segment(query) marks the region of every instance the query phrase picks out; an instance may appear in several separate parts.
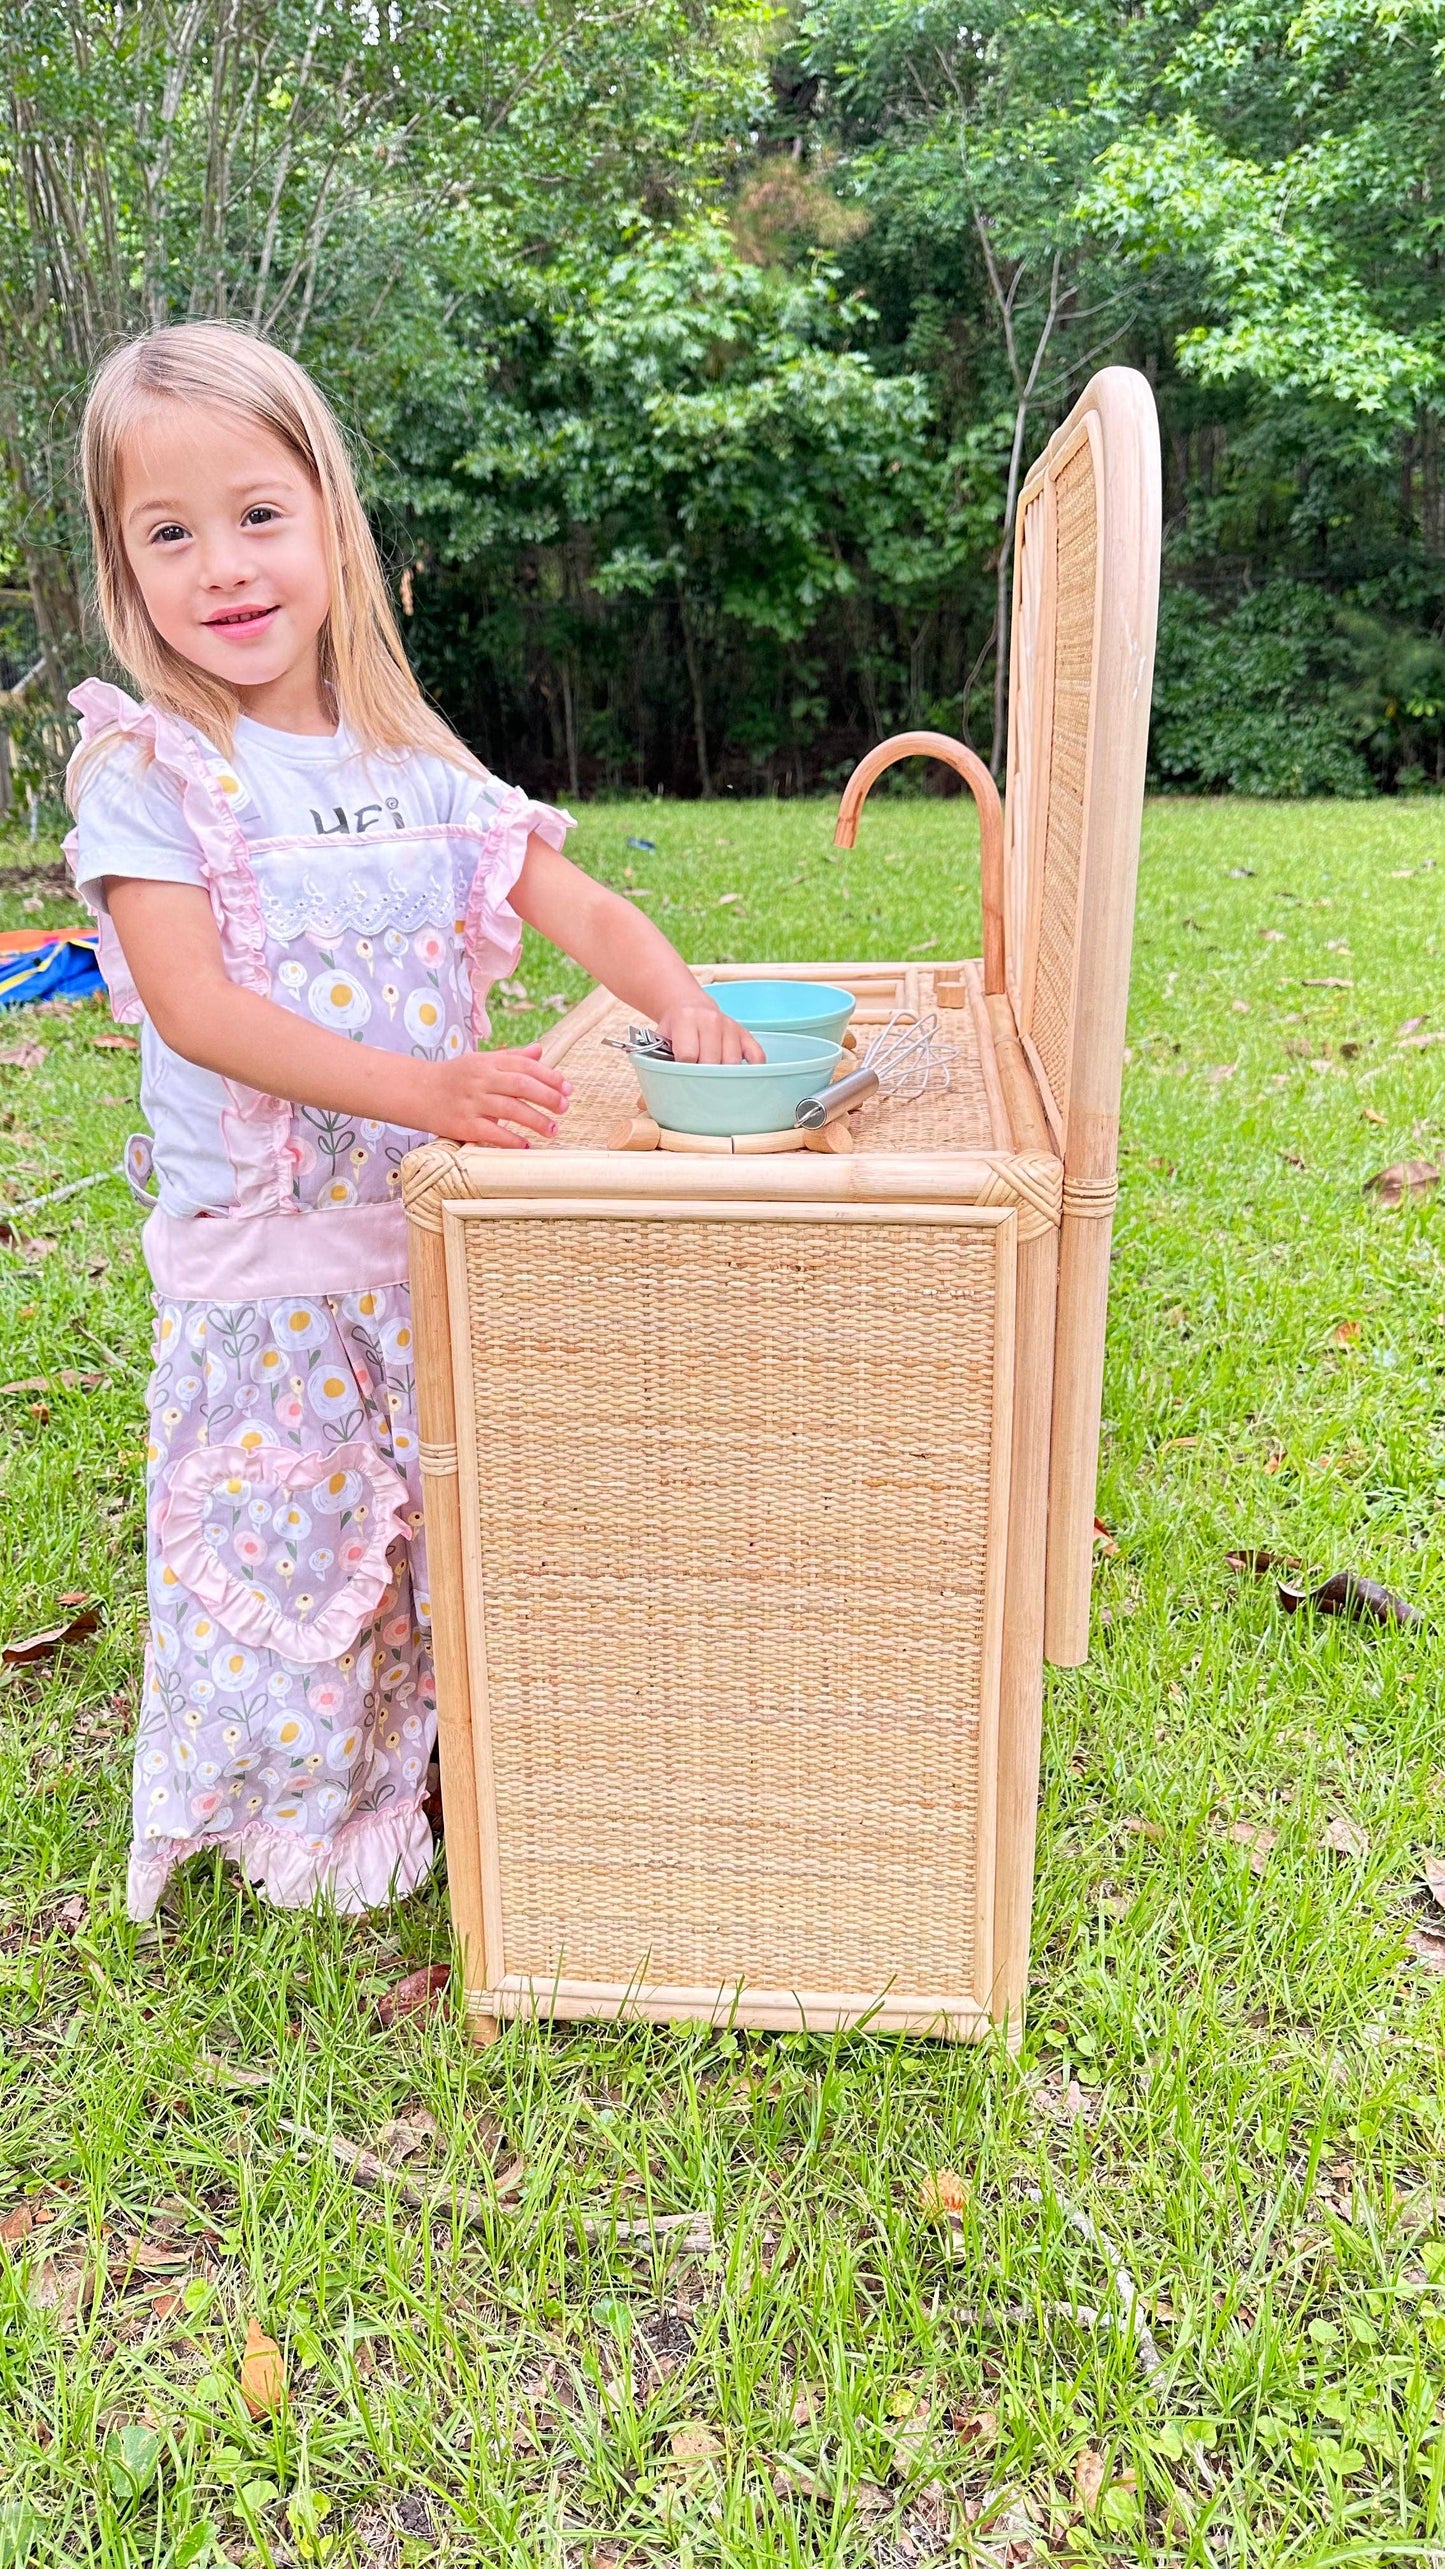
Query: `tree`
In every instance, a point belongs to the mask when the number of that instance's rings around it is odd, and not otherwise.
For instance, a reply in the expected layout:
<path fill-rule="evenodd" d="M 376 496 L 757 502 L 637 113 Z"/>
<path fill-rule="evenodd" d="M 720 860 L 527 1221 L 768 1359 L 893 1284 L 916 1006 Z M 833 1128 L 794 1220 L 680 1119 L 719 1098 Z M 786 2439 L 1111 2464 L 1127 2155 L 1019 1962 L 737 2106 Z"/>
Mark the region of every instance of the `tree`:
<path fill-rule="evenodd" d="M 756 0 L 460 0 L 399 0 L 383 14 L 347 0 L 13 0 L 0 25 L 0 62 L 8 103 L 0 133 L 0 457 L 7 482 L 0 537 L 23 555 L 50 689 L 58 705 L 83 653 L 71 447 L 85 378 L 117 339 L 171 319 L 221 317 L 280 339 L 337 385 L 363 430 L 384 423 L 405 366 L 472 381 L 479 357 L 466 313 L 509 264 L 523 269 L 556 240 L 593 241 L 643 196 L 665 213 L 714 176 L 756 80 Z"/>

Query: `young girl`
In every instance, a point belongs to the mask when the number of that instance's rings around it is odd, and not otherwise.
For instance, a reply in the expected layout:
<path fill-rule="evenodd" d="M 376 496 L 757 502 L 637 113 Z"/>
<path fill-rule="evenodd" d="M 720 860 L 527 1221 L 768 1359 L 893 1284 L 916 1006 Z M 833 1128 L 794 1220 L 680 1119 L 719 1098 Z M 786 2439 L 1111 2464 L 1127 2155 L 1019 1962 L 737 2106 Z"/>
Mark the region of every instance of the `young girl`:
<path fill-rule="evenodd" d="M 162 330 L 116 351 L 96 380 L 83 422 L 83 465 L 104 628 L 143 701 L 94 681 L 75 691 L 83 732 L 71 773 L 73 871 L 101 920 L 101 953 L 117 1015 L 142 1025 L 142 1097 L 154 1140 L 130 1146 L 136 1185 L 157 1184 L 143 1238 L 157 1301 L 148 1478 L 150 1642 L 135 1764 L 131 1915 L 149 1917 L 173 1866 L 204 1847 L 222 1847 L 273 1903 L 362 1909 L 413 1889 L 433 1860 L 422 1800 L 435 1728 L 399 1162 L 428 1135 L 515 1149 L 556 1130 L 569 1085 L 530 1048 L 482 1052 L 489 985 L 514 969 L 526 920 L 661 1028 L 681 1059 L 757 1057 L 654 926 L 559 853 L 572 819 L 490 776 L 424 702 L 404 656 L 337 422 L 305 373 L 272 346 L 210 323 Z"/>

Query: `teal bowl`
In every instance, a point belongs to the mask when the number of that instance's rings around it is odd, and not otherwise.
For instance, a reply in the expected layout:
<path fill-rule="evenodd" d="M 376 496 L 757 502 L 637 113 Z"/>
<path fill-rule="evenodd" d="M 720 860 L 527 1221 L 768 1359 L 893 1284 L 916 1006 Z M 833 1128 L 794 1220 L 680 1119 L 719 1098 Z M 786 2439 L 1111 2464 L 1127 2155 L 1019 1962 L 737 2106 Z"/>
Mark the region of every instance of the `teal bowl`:
<path fill-rule="evenodd" d="M 786 1033 L 812 1037 L 839 1045 L 857 1003 L 853 993 L 835 986 L 799 981 L 769 980 L 745 981 L 709 983 L 709 994 L 723 1012 L 755 1034 Z"/>
<path fill-rule="evenodd" d="M 830 1082 L 842 1053 L 840 1045 L 797 1034 L 760 1034 L 765 1062 L 730 1065 L 668 1062 L 634 1051 L 630 1057 L 647 1111 L 666 1130 L 719 1138 L 791 1130 L 799 1101 Z"/>

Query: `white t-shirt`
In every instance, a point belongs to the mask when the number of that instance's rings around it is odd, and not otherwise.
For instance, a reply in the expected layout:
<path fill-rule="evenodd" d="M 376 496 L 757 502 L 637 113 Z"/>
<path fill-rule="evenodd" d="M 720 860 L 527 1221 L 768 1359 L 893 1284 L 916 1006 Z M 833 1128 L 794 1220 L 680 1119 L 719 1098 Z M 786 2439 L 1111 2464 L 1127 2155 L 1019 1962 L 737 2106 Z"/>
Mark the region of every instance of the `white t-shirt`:
<path fill-rule="evenodd" d="M 327 736 L 282 732 L 242 716 L 236 723 L 232 767 L 242 789 L 234 808 L 248 840 L 321 835 L 342 837 L 465 819 L 479 801 L 495 799 L 496 783 L 422 751 L 391 754 L 359 751 L 343 730 Z M 104 878 L 114 876 L 203 885 L 204 876 L 174 782 L 156 765 L 141 767 L 123 745 L 89 772 L 77 816 L 77 886 L 96 910 L 105 909 Z"/>

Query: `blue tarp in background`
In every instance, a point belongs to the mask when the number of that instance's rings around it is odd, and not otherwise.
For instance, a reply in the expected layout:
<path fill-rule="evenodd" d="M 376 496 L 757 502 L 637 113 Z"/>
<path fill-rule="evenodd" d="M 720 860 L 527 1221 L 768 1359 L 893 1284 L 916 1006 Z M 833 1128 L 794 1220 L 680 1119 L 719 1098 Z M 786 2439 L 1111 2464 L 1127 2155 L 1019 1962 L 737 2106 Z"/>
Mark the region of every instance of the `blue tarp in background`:
<path fill-rule="evenodd" d="M 55 937 L 22 952 L 0 952 L 0 1007 L 18 1006 L 53 998 L 80 999 L 105 988 L 96 958 L 96 936 L 79 933 Z"/>

